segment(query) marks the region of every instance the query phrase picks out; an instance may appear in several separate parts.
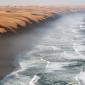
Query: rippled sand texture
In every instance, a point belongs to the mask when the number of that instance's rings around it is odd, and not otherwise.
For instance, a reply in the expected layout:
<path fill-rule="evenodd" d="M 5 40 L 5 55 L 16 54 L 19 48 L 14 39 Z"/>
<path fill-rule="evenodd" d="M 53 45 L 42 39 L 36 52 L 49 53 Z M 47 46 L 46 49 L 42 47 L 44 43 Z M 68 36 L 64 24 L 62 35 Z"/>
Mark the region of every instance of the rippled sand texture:
<path fill-rule="evenodd" d="M 29 24 L 32 24 L 32 21 L 37 22 L 42 21 L 40 20 L 46 19 L 46 18 L 51 16 L 53 13 L 53 9 L 50 7 L 33 7 L 29 6 L 31 7 L 4 7 L 0 8 L 0 33 L 5 33 L 11 31 L 11 32 L 15 32 L 18 27 L 19 26 L 23 27 L 26 26 L 27 22 Z"/>

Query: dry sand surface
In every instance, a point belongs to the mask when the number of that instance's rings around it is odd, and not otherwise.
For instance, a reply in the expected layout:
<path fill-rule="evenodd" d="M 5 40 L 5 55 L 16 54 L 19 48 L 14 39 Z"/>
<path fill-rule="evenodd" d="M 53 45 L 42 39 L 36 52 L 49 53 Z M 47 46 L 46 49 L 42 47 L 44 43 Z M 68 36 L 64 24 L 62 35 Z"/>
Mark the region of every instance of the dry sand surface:
<path fill-rule="evenodd" d="M 32 21 L 38 22 L 48 17 L 53 16 L 51 15 L 55 12 L 54 11 L 52 7 L 41 7 L 37 6 L 33 7 L 31 6 L 27 6 L 29 7 L 0 7 L 0 33 L 5 33 L 10 31 L 11 32 L 15 32 L 16 30 L 17 28 L 18 30 L 18 26 L 24 27 L 24 25 L 25 27 L 27 23 L 30 24 L 32 24 Z"/>

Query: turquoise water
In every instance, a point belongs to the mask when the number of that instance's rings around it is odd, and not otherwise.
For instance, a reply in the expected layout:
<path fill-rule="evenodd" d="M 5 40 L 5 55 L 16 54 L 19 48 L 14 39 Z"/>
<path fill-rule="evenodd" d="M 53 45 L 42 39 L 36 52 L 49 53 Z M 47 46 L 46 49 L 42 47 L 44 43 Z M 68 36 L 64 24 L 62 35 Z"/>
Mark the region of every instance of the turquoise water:
<path fill-rule="evenodd" d="M 1 81 L 1 85 L 75 85 L 73 84 L 80 85 L 85 85 L 85 48 L 85 14 L 83 13 L 75 13 L 73 14 L 64 14 L 61 19 L 57 21 L 57 20 L 51 25 L 52 29 L 45 35 L 46 36 L 41 38 L 41 42 L 37 45 L 30 51 L 27 52 L 23 54 L 17 55 L 17 62 L 19 66 L 16 70 L 8 75 Z"/>

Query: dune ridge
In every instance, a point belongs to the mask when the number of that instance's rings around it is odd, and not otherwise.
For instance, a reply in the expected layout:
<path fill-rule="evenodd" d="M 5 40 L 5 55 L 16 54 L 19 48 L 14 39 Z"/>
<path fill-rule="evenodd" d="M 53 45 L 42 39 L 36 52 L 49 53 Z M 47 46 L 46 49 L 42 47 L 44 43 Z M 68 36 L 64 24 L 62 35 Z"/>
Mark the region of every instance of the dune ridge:
<path fill-rule="evenodd" d="M 16 32 L 16 29 L 18 29 L 18 26 L 25 27 L 27 23 L 30 24 L 32 24 L 32 21 L 37 22 L 38 22 L 47 18 L 48 17 L 52 16 L 52 15 L 54 12 L 53 8 L 49 7 L 3 7 L 5 8 L 0 8 L 0 33 L 3 33 L 1 34 L 6 33 L 10 31 L 11 32 Z"/>

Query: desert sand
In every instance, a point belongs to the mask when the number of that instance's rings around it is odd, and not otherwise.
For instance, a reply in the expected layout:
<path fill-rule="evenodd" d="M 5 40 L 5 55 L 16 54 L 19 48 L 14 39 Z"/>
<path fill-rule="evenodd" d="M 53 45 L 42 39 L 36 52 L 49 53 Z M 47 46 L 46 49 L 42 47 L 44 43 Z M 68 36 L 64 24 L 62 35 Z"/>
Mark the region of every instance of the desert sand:
<path fill-rule="evenodd" d="M 37 22 L 38 22 L 47 18 L 48 17 L 52 16 L 52 15 L 54 12 L 53 8 L 49 7 L 36 7 L 38 6 L 33 7 L 29 6 L 30 7 L 0 7 L 0 33 L 13 32 L 15 32 L 18 28 L 18 26 L 25 27 L 27 23 L 30 24 L 32 24 L 32 21 Z"/>

